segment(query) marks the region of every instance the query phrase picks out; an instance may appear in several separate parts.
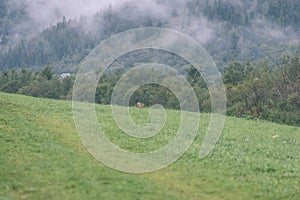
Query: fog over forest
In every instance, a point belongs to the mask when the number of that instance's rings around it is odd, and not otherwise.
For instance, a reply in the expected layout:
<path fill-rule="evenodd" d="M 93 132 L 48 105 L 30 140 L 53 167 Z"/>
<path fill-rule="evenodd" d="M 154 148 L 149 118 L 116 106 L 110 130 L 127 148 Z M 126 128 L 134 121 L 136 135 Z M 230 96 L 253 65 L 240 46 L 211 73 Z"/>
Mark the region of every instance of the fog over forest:
<path fill-rule="evenodd" d="M 103 1 L 93 0 L 86 1 L 82 0 L 34 0 L 16 1 L 0 0 L 0 19 L 2 23 L 0 27 L 0 41 L 1 51 L 0 68 L 6 68 L 42 66 L 48 63 L 67 63 L 78 64 L 81 60 L 93 47 L 104 39 L 118 33 L 132 28 L 153 26 L 170 28 L 185 33 L 202 44 L 220 68 L 232 60 L 259 62 L 267 58 L 274 62 L 283 54 L 288 52 L 293 53 L 299 50 L 300 42 L 299 22 L 300 18 L 300 2 L 290 0 L 286 1 L 280 0 L 271 1 L 261 0 L 234 1 L 224 0 L 147 0 L 140 1 L 134 0 L 107 0 Z M 70 38 L 66 38 L 58 29 L 64 29 L 71 32 Z M 18 55 L 23 58 L 15 62 L 11 60 Z M 54 40 L 60 41 L 66 40 L 65 44 L 56 44 Z M 43 55 L 33 57 L 32 55 L 42 51 Z M 76 40 L 71 41 L 73 33 Z M 62 23 L 66 23 L 66 26 L 58 26 Z"/>

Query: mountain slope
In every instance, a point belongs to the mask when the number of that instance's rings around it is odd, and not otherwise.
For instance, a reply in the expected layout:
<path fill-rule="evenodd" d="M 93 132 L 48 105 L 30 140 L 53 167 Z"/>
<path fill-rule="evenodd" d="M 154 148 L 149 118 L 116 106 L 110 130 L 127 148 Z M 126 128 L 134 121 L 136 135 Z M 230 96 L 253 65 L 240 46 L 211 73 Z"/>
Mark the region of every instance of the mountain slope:
<path fill-rule="evenodd" d="M 197 157 L 202 138 L 208 124 L 209 115 L 203 114 L 198 136 L 192 146 L 184 156 L 173 165 L 153 173 L 137 175 L 123 173 L 107 168 L 100 164 L 84 149 L 75 130 L 72 115 L 71 102 L 32 98 L 23 96 L 0 93 L 0 199 L 144 199 L 299 199 L 299 187 L 300 162 L 299 158 L 300 144 L 300 128 L 259 121 L 231 118 L 227 118 L 223 133 L 215 149 L 209 156 L 202 160 Z M 98 118 L 112 141 L 123 148 L 133 151 L 153 148 L 151 141 L 140 144 L 135 140 L 122 134 L 112 122 L 112 117 L 109 106 L 96 105 Z M 147 109 L 132 108 L 133 119 L 142 119 L 141 123 L 147 123 Z M 173 132 L 174 124 L 166 124 L 172 126 L 162 133 L 165 137 L 160 138 L 170 138 L 168 134 Z M 174 111 L 166 111 L 171 119 L 176 119 L 178 112 Z M 160 140 L 157 145 L 164 145 L 165 140 Z"/>
<path fill-rule="evenodd" d="M 53 23 L 49 22 L 46 27 L 39 27 L 37 19 L 31 20 L 30 16 L 35 14 L 34 10 L 30 10 L 31 1 L 26 1 L 21 4 L 0 0 L 0 37 L 0 71 L 7 68 L 40 67 L 49 63 L 59 72 L 67 71 L 76 71 L 75 66 L 98 44 L 105 39 L 117 33 L 130 29 L 140 27 L 164 27 L 174 29 L 190 36 L 202 44 L 220 68 L 233 60 L 257 62 L 266 57 L 275 63 L 283 53 L 289 52 L 293 53 L 300 49 L 299 27 L 300 17 L 299 11 L 300 5 L 299 1 L 293 0 L 275 0 L 271 1 L 263 0 L 232 1 L 224 0 L 215 0 L 211 1 L 203 0 L 153 1 L 150 5 L 133 0 L 118 3 L 118 5 L 105 7 L 94 13 L 88 13 L 89 16 L 77 14 L 77 18 L 65 16 L 59 9 L 54 7 L 57 12 L 49 13 L 45 11 L 45 15 L 49 15 L 56 19 Z M 68 7 L 77 6 L 62 3 L 61 7 Z M 47 1 L 47 5 L 54 1 Z M 41 20 L 46 18 L 40 15 Z"/>

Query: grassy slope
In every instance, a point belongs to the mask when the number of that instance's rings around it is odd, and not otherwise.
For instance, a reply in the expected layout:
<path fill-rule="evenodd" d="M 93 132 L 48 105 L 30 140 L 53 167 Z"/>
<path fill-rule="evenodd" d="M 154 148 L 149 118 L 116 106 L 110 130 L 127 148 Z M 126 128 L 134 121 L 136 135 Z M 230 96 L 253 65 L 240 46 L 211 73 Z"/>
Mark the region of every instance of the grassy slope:
<path fill-rule="evenodd" d="M 197 158 L 202 136 L 207 127 L 209 116 L 203 114 L 199 135 L 187 153 L 173 165 L 153 173 L 136 175 L 122 173 L 103 166 L 97 161 L 85 150 L 80 141 L 73 122 L 71 102 L 48 100 L 0 93 L 0 199 L 147 199 L 300 199 L 300 186 L 300 128 L 287 126 L 261 121 L 248 121 L 243 119 L 227 118 L 223 133 L 215 149 L 209 156 L 202 160 Z M 109 106 L 97 106 L 97 113 L 103 127 L 109 134 L 110 139 L 123 148 L 137 151 L 148 150 L 161 146 L 171 138 L 178 119 L 176 111 L 168 111 L 171 120 L 167 121 L 166 126 L 161 135 L 144 142 L 138 141 L 124 135 L 112 124 Z M 140 115 L 147 116 L 147 109 L 140 110 L 132 108 L 133 117 L 145 124 Z M 280 136 L 273 139 L 274 134 Z"/>

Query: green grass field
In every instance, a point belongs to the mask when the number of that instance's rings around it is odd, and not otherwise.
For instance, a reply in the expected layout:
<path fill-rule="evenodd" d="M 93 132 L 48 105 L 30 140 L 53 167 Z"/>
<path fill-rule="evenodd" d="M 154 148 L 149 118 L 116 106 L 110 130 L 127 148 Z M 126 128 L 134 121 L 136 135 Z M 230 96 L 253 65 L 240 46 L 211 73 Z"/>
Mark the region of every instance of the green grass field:
<path fill-rule="evenodd" d="M 166 168 L 152 173 L 142 174 L 127 174 L 105 167 L 90 155 L 83 146 L 75 129 L 73 118 L 71 102 L 43 99 L 0 93 L 0 199 L 126 199 L 130 200 L 149 199 L 175 200 L 190 199 L 273 199 L 300 199 L 300 128 L 296 127 L 281 125 L 263 121 L 240 119 L 227 117 L 223 133 L 214 150 L 204 159 L 198 159 L 198 154 L 202 139 L 209 122 L 209 114 L 203 114 L 201 118 L 199 133 L 192 146 L 177 162 Z M 179 112 L 168 110 L 168 120 L 161 134 L 146 140 L 134 139 L 122 133 L 113 122 L 109 106 L 98 105 L 97 110 L 98 118 L 111 141 L 123 148 L 132 151 L 145 152 L 162 147 L 173 137 L 177 128 Z M 147 109 L 131 108 L 132 117 L 140 124 L 148 124 Z"/>

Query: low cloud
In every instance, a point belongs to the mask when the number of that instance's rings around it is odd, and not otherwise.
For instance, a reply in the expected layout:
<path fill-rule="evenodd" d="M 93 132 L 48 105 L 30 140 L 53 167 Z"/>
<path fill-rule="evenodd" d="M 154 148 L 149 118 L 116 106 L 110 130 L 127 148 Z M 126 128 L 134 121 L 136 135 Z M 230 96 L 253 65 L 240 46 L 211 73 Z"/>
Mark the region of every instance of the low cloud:
<path fill-rule="evenodd" d="M 67 19 L 74 18 L 78 18 L 81 16 L 87 16 L 95 14 L 98 11 L 108 7 L 110 5 L 115 6 L 120 3 L 125 2 L 125 0 L 100 0 L 102 1 L 96 0 L 63 0 L 65 1 L 57 0 L 26 0 L 27 7 L 26 10 L 29 16 L 29 18 L 33 24 L 37 24 L 43 27 L 48 26 L 51 22 L 52 24 L 62 19 L 64 15 Z"/>

